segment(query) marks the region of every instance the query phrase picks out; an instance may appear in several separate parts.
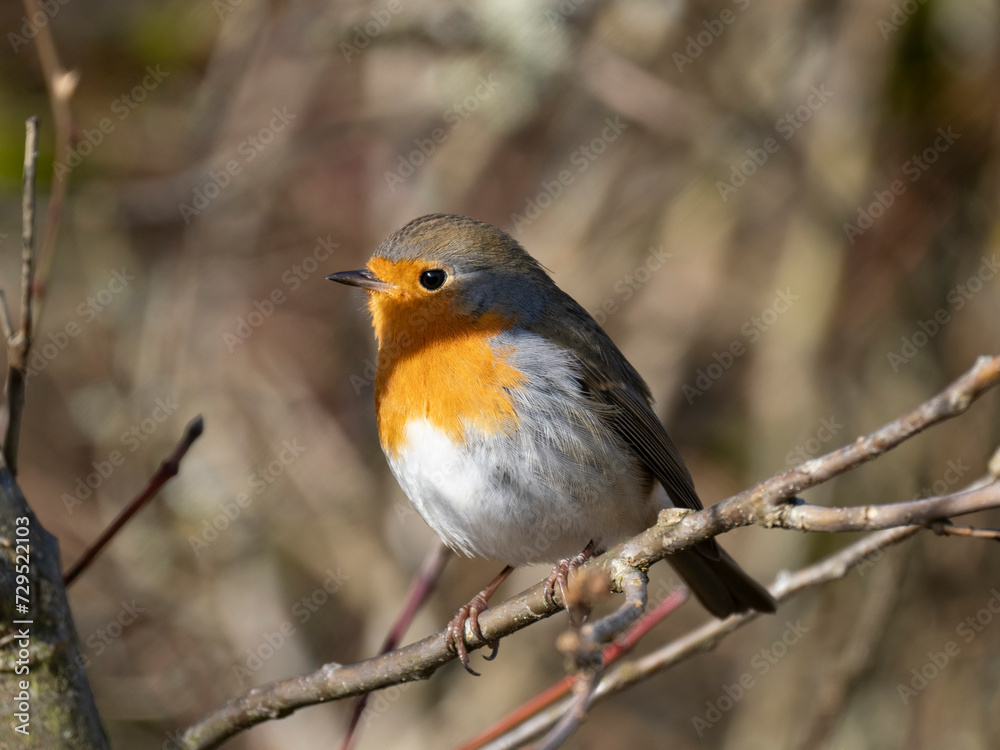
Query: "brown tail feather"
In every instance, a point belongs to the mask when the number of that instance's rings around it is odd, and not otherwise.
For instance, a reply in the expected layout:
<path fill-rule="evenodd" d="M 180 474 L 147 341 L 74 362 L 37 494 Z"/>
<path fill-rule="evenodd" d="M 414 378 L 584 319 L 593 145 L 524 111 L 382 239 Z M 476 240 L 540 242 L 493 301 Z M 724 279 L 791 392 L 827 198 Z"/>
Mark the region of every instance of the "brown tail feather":
<path fill-rule="evenodd" d="M 702 604 L 716 617 L 723 618 L 735 613 L 751 610 L 772 614 L 777 608 L 777 603 L 767 590 L 752 578 L 723 550 L 716 546 L 722 552 L 717 560 L 700 553 L 697 547 L 674 554 L 667 558 Z"/>

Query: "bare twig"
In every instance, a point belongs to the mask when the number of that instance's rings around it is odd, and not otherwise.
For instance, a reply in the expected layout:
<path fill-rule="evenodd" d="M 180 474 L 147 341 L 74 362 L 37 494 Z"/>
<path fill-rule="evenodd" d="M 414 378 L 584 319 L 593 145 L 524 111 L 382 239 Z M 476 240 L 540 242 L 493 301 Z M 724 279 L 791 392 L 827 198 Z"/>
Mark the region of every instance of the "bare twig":
<path fill-rule="evenodd" d="M 22 197 L 22 279 L 21 318 L 19 331 L 15 335 L 5 299 L 2 306 L 3 324 L 7 338 L 8 370 L 6 387 L 8 410 L 8 420 L 3 449 L 3 458 L 12 475 L 16 475 L 21 423 L 25 398 L 26 368 L 31 345 L 32 317 L 32 304 L 31 291 L 34 269 L 35 182 L 38 144 L 38 117 L 27 118 Z"/>
<path fill-rule="evenodd" d="M 6 341 L 11 341 L 15 335 L 7 301 L 5 292 L 0 288 L 0 322 L 2 325 L 4 336 Z"/>
<path fill-rule="evenodd" d="M 666 555 L 686 548 L 699 541 L 735 528 L 755 524 L 808 530 L 796 524 L 798 515 L 813 513 L 814 506 L 795 505 L 791 503 L 797 493 L 822 483 L 875 458 L 929 427 L 964 413 L 975 400 L 1000 382 L 1000 356 L 979 357 L 973 367 L 944 390 L 904 416 L 840 449 L 806 462 L 700 512 L 687 514 L 677 522 L 677 509 L 662 513 L 659 524 L 622 545 L 622 552 L 628 563 L 645 568 Z M 831 509 L 817 508 L 811 520 L 822 521 L 843 531 L 862 531 L 880 528 L 871 517 L 870 509 L 855 513 L 851 522 L 839 523 L 837 511 L 853 513 L 853 509 Z M 937 497 L 918 501 L 930 515 L 913 518 L 910 523 L 923 523 L 945 517 L 944 508 L 934 507 Z M 905 509 L 897 508 L 895 513 L 903 513 Z"/>
<path fill-rule="evenodd" d="M 163 461 L 155 475 L 150 479 L 146 486 L 118 515 L 92 544 L 88 547 L 77 561 L 63 576 L 64 585 L 68 587 L 89 565 L 97 555 L 123 526 L 150 500 L 154 497 L 165 484 L 179 472 L 179 464 L 194 442 L 204 432 L 204 419 L 199 415 L 188 424 L 182 437 L 168 458 Z"/>
<path fill-rule="evenodd" d="M 995 540 L 1000 541 L 1000 529 L 986 529 L 967 526 L 957 526 L 948 521 L 936 521 L 927 525 L 935 534 L 943 536 L 960 536 Z"/>
<path fill-rule="evenodd" d="M 877 506 L 862 506 L 843 508 L 833 508 L 804 504 L 788 507 L 768 525 L 787 529 L 824 532 L 843 532 L 874 531 L 920 523 L 927 519 L 942 519 L 996 507 L 1000 501 L 1000 485 L 992 483 L 982 487 L 937 497 Z"/>
<path fill-rule="evenodd" d="M 710 508 L 677 518 L 677 512 L 662 514 L 658 525 L 580 567 L 616 575 L 621 565 L 642 570 L 670 554 L 732 529 L 756 523 L 772 527 L 798 523 L 797 517 L 809 506 L 790 506 L 788 502 L 797 492 L 825 481 L 874 458 L 930 426 L 962 413 L 983 393 L 1000 382 L 1000 357 L 981 357 L 972 369 L 936 396 L 903 417 L 845 447 L 779 475 Z M 181 748 L 212 748 L 234 734 L 260 722 L 286 716 L 304 706 L 342 698 L 428 677 L 437 669 L 454 658 L 443 631 L 391 653 L 351 665 L 329 664 L 314 672 L 253 689 L 225 703 L 190 726 L 178 741 Z M 514 598 L 487 610 L 480 619 L 483 640 L 466 630 L 467 647 L 474 649 L 508 635 L 556 612 L 562 604 L 558 595 L 547 601 L 544 584 L 539 584 Z M 917 509 L 907 514 L 897 507 L 897 518 L 907 517 L 913 525 L 871 536 L 876 545 L 911 536 L 928 522 L 941 519 L 945 511 L 957 514 L 1000 506 L 1000 484 L 982 490 L 917 501 Z M 756 616 L 749 613 L 709 625 L 719 637 Z M 839 530 L 870 530 L 874 527 L 871 511 L 856 517 L 851 517 Z M 828 559 L 830 569 L 813 567 L 807 569 L 821 581 L 848 564 L 836 555 Z"/>
<path fill-rule="evenodd" d="M 54 152 L 54 173 L 38 259 L 39 266 L 38 287 L 33 290 L 36 301 L 36 324 L 44 306 L 44 293 L 52 268 L 56 241 L 68 184 L 65 173 L 60 173 L 60 164 L 68 173 L 67 163 L 74 136 L 74 126 L 70 105 L 79 77 L 77 71 L 68 71 L 62 67 L 52 35 L 50 22 L 36 27 L 35 42 L 48 93 L 54 120 L 55 143 Z M 28 18 L 34 18 L 44 13 L 38 0 L 23 0 Z"/>

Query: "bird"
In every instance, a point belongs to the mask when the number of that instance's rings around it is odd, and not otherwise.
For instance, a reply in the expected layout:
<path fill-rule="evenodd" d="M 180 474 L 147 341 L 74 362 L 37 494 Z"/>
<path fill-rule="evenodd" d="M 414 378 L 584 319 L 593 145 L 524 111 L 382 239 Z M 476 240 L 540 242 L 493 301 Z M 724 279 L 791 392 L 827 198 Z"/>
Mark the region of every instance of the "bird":
<path fill-rule="evenodd" d="M 505 231 L 486 223 L 459 215 L 431 214 L 412 220 L 381 242 L 364 269 L 330 274 L 327 279 L 365 290 L 378 347 L 374 391 L 379 440 L 393 475 L 423 519 L 449 547 L 462 554 L 505 563 L 502 573 L 457 613 L 448 626 L 449 644 L 471 674 L 465 639 L 466 620 L 481 640 L 477 616 L 487 608 L 489 597 L 513 568 L 540 563 L 555 563 L 546 591 L 565 593 L 565 578 L 580 563 L 655 524 L 660 510 L 672 507 L 699 510 L 703 507 L 683 458 L 654 412 L 650 388 L 594 318 L 554 282 L 545 268 Z M 729 556 L 713 537 L 667 558 L 703 606 L 718 618 L 745 611 L 775 612 L 776 600 Z"/>

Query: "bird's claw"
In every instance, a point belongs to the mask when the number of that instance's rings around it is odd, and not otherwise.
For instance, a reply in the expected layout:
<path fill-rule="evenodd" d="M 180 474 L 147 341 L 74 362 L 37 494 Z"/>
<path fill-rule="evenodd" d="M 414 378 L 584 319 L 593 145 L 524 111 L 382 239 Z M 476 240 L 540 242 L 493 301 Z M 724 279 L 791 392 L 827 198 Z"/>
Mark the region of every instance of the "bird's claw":
<path fill-rule="evenodd" d="M 571 608 L 571 603 L 568 591 L 568 576 L 593 556 L 594 548 L 592 541 L 585 549 L 574 557 L 561 560 L 554 568 L 545 582 L 544 596 L 547 603 L 551 606 L 557 606 L 555 599 L 555 594 L 558 589 L 559 596 L 573 623 L 578 624 L 584 620 L 590 608 L 583 612 L 575 612 L 576 607 Z"/>
<path fill-rule="evenodd" d="M 481 641 L 485 640 L 479 624 L 479 615 L 488 608 L 487 598 L 482 591 L 474 597 L 470 602 L 459 609 L 448 625 L 446 633 L 447 642 L 450 648 L 454 650 L 458 658 L 467 672 L 475 677 L 481 675 L 471 668 L 465 636 L 465 622 L 471 623 L 471 631 L 474 636 Z M 485 659 L 492 660 L 498 653 L 498 642 L 486 643 L 492 647 L 492 654 Z"/>

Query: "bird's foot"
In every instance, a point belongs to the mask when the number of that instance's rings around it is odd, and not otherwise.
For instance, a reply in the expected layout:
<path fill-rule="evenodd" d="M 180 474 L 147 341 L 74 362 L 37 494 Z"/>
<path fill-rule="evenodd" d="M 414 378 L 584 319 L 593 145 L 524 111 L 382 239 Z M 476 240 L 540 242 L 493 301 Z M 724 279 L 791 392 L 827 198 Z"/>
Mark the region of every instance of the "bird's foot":
<path fill-rule="evenodd" d="M 485 640 L 478 622 L 479 614 L 488 608 L 487 598 L 482 591 L 467 604 L 461 607 L 449 623 L 447 629 L 447 640 L 450 646 L 455 652 L 466 671 L 475 676 L 481 676 L 471 668 L 465 637 L 465 624 L 470 621 L 472 634 L 480 640 Z M 486 659 L 490 660 L 496 656 L 499 643 L 493 642 L 493 653 Z"/>
<path fill-rule="evenodd" d="M 591 541 L 580 553 L 573 557 L 561 560 L 554 568 L 545 582 L 545 599 L 552 606 L 556 606 L 555 595 L 557 590 L 564 606 L 570 614 L 571 622 L 576 625 L 580 624 L 585 619 L 588 612 L 582 611 L 577 607 L 573 607 L 568 589 L 568 576 L 594 555 L 595 549 L 594 541 Z"/>
<path fill-rule="evenodd" d="M 497 656 L 498 648 L 498 641 L 487 642 L 479 625 L 479 615 L 488 609 L 488 601 L 496 590 L 510 574 L 514 569 L 508 565 L 489 585 L 480 592 L 467 604 L 460 608 L 447 626 L 446 641 L 450 647 L 456 654 L 466 671 L 475 676 L 481 675 L 470 667 L 467 645 L 465 639 L 465 623 L 470 621 L 472 635 L 492 648 L 491 656 L 483 657 L 490 661 Z"/>

